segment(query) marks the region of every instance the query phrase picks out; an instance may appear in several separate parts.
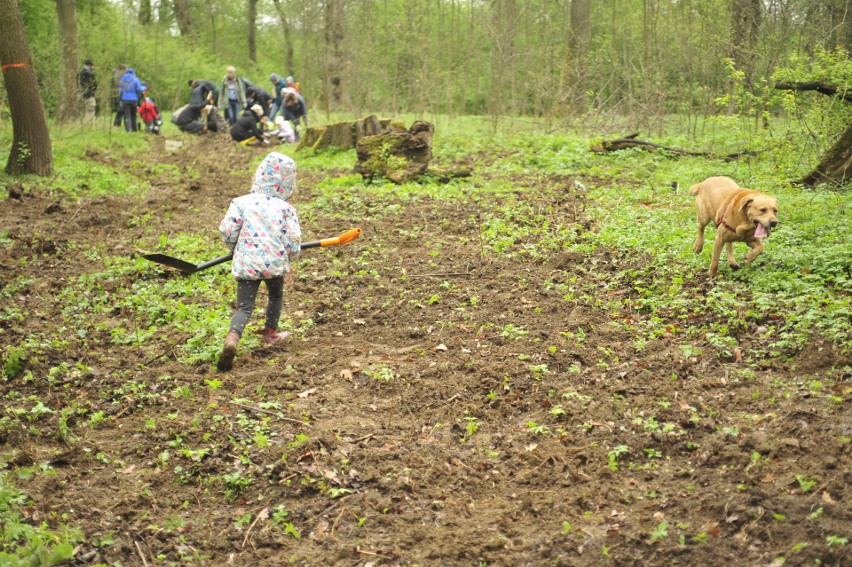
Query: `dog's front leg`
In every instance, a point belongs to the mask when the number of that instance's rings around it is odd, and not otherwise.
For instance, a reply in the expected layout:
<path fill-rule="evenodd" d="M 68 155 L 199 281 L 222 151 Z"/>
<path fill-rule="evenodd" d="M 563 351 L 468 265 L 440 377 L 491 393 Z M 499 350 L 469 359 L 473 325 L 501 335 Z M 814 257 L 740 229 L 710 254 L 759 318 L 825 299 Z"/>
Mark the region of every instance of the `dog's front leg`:
<path fill-rule="evenodd" d="M 733 251 L 732 241 L 729 241 L 726 243 L 727 261 L 729 265 L 733 270 L 739 268 L 739 264 L 736 260 L 734 256 Z"/>
<path fill-rule="evenodd" d="M 764 249 L 764 246 L 760 239 L 756 239 L 745 242 L 751 249 L 745 257 L 744 262 L 747 265 L 754 261 L 754 259 L 762 253 Z"/>

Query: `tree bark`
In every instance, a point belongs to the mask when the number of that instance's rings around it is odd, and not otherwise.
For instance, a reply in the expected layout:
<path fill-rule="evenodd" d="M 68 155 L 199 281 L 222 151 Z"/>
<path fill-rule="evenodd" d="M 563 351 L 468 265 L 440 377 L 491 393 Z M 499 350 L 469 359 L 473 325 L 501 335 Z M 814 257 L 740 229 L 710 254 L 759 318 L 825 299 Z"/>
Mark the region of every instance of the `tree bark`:
<path fill-rule="evenodd" d="M 844 132 L 834 145 L 828 150 L 814 170 L 797 182 L 797 183 L 811 187 L 823 182 L 830 182 L 845 183 L 852 179 L 852 123 L 850 123 Z"/>
<path fill-rule="evenodd" d="M 28 173 L 44 176 L 50 175 L 53 169 L 52 150 L 49 132 L 37 85 L 36 76 L 32 65 L 30 52 L 24 30 L 23 20 L 17 0 L 0 0 L 0 27 L 3 31 L 0 35 L 0 63 L 6 88 L 13 126 L 13 140 L 6 171 L 12 175 Z"/>
<path fill-rule="evenodd" d="M 784 90 L 809 91 L 815 91 L 825 95 L 834 96 L 839 94 L 842 99 L 848 102 L 852 102 L 852 92 L 844 92 L 838 93 L 838 88 L 816 81 L 809 82 L 777 83 L 774 87 L 775 89 Z"/>
<path fill-rule="evenodd" d="M 257 46 L 256 42 L 257 22 L 257 4 L 258 0 L 248 0 L 248 53 L 249 59 L 252 64 L 256 64 L 257 60 Z"/>
<path fill-rule="evenodd" d="M 288 20 L 284 9 L 281 4 L 280 0 L 273 0 L 280 22 L 284 38 L 285 46 L 285 72 L 289 74 L 294 73 L 294 49 L 291 31 L 291 27 Z"/>
<path fill-rule="evenodd" d="M 139 23 L 144 26 L 150 25 L 152 21 L 152 11 L 151 0 L 140 0 L 139 17 Z"/>
<path fill-rule="evenodd" d="M 345 23 L 344 0 L 326 0 L 325 21 L 326 67 L 326 109 L 327 113 L 333 110 L 337 110 L 343 97 L 344 84 L 343 77 L 343 44 L 345 37 Z"/>
<path fill-rule="evenodd" d="M 193 38 L 195 33 L 188 0 L 174 0 L 174 5 L 175 15 L 180 33 L 184 37 Z"/>
<path fill-rule="evenodd" d="M 591 39 L 591 29 L 590 0 L 571 0 L 571 7 L 570 30 L 569 42 L 571 62 L 569 62 L 573 67 L 574 71 L 571 82 L 572 86 L 570 97 L 572 101 L 572 113 L 582 113 L 585 109 L 587 103 L 586 98 L 586 92 L 588 83 L 588 58 Z"/>
<path fill-rule="evenodd" d="M 80 92 L 77 84 L 78 62 L 78 40 L 76 16 L 76 0 L 58 0 L 56 2 L 62 63 L 62 86 L 57 104 L 56 113 L 58 122 L 65 122 L 74 118 L 80 114 L 81 107 L 79 101 Z"/>
<path fill-rule="evenodd" d="M 734 62 L 737 68 L 745 74 L 745 85 L 750 88 L 753 83 L 754 61 L 757 55 L 760 25 L 763 13 L 763 0 L 732 0 L 732 19 L 729 56 Z M 730 106 L 729 113 L 733 113 L 734 109 Z"/>

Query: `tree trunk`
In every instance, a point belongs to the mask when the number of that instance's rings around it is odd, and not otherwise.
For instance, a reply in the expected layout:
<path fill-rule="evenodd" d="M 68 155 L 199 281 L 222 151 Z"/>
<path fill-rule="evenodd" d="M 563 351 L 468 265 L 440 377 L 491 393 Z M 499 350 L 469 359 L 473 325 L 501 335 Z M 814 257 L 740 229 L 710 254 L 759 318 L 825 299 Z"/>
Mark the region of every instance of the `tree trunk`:
<path fill-rule="evenodd" d="M 733 60 L 736 68 L 745 74 L 744 86 L 750 88 L 753 83 L 754 63 L 757 53 L 760 25 L 763 13 L 762 0 L 732 0 L 732 13 L 729 57 Z M 736 98 L 732 96 L 729 103 L 728 114 L 733 114 L 735 110 Z M 731 82 L 731 95 L 734 91 L 734 86 Z"/>
<path fill-rule="evenodd" d="M 284 38 L 285 46 L 285 73 L 292 74 L 294 73 L 294 47 L 291 32 L 291 28 L 284 9 L 279 0 L 273 0 L 280 22 Z"/>
<path fill-rule="evenodd" d="M 139 17 L 139 23 L 144 26 L 151 24 L 152 18 L 152 11 L 151 0 L 140 0 Z"/>
<path fill-rule="evenodd" d="M 499 118 L 507 113 L 507 106 L 511 116 L 514 117 L 515 77 L 514 64 L 516 60 L 515 50 L 518 16 L 518 9 L 515 0 L 494 0 L 492 5 L 491 24 L 491 40 L 494 47 L 492 54 L 491 67 L 492 84 L 489 96 L 489 108 L 492 120 L 492 126 L 496 130 Z"/>
<path fill-rule="evenodd" d="M 79 115 L 81 108 L 79 101 L 80 95 L 77 83 L 78 61 L 78 47 L 76 13 L 76 0 L 57 0 L 56 4 L 58 17 L 59 35 L 62 63 L 62 86 L 57 103 L 56 114 L 58 122 L 65 122 L 74 118 Z"/>
<path fill-rule="evenodd" d="M 587 104 L 586 96 L 588 81 L 588 60 L 591 38 L 590 0 L 571 0 L 570 35 L 569 39 L 570 53 L 573 59 L 574 74 L 571 81 L 572 87 L 572 113 L 584 113 Z"/>
<path fill-rule="evenodd" d="M 195 30 L 192 21 L 190 9 L 188 0 L 174 0 L 175 15 L 180 33 L 184 37 L 194 37 Z"/>
<path fill-rule="evenodd" d="M 13 140 L 6 171 L 12 175 L 28 173 L 44 176 L 51 175 L 53 168 L 51 141 L 47 124 L 38 89 L 35 72 L 31 65 L 31 56 L 24 30 L 23 20 L 17 0 L 0 0 L 0 27 L 3 31 L 0 35 L 0 59 L 13 125 Z"/>
<path fill-rule="evenodd" d="M 257 4 L 258 0 L 248 0 L 248 54 L 250 62 L 254 65 L 257 61 L 257 48 L 256 43 L 257 21 Z"/>
<path fill-rule="evenodd" d="M 852 179 L 852 123 L 850 123 L 844 132 L 834 145 L 828 150 L 814 170 L 797 182 L 807 186 L 814 186 L 823 182 L 831 182 L 844 183 Z"/>
<path fill-rule="evenodd" d="M 343 97 L 343 44 L 345 36 L 345 23 L 344 0 L 326 0 L 325 21 L 326 67 L 326 112 L 337 110 Z"/>

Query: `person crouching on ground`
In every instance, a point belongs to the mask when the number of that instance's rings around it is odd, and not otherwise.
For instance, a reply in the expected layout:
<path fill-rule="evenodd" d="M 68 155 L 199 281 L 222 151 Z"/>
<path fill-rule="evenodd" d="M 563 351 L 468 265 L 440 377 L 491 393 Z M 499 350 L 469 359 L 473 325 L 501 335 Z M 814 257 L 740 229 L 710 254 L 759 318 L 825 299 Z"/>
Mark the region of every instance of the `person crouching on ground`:
<path fill-rule="evenodd" d="M 289 201 L 296 189 L 296 165 L 293 159 L 277 152 L 268 154 L 256 170 L 251 192 L 233 200 L 219 227 L 222 240 L 233 252 L 232 273 L 237 282 L 237 308 L 231 320 L 230 329 L 217 362 L 218 369 L 224 371 L 232 368 L 238 344 L 254 308 L 255 301 L 261 280 L 267 285 L 268 300 L 262 337 L 265 344 L 271 344 L 289 337 L 289 333 L 277 331 L 283 305 L 283 291 L 285 282 L 289 288 L 293 285 L 293 268 L 290 264 L 298 259 L 301 249 L 301 231 L 296 209 Z"/>
<path fill-rule="evenodd" d="M 262 129 L 268 121 L 268 117 L 264 115 L 263 109 L 258 105 L 254 105 L 249 109 L 245 110 L 238 120 L 231 127 L 230 132 L 233 140 L 239 142 L 246 142 L 256 140 L 262 143 L 265 142 Z M 260 121 L 261 126 L 257 127 Z"/>

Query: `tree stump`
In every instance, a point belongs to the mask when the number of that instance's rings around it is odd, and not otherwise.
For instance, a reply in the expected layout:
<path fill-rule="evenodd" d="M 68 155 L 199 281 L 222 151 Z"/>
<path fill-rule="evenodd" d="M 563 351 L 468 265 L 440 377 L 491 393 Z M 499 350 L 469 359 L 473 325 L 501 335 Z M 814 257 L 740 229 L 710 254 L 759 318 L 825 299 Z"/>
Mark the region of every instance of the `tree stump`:
<path fill-rule="evenodd" d="M 298 149 L 310 148 L 316 151 L 332 147 L 342 149 L 350 149 L 355 147 L 357 141 L 364 137 L 378 134 L 384 131 L 381 121 L 374 114 L 355 121 L 343 121 L 321 126 L 314 126 L 306 128 L 301 137 Z"/>
<path fill-rule="evenodd" d="M 397 184 L 405 183 L 415 178 L 426 170 L 431 159 L 431 149 L 434 126 L 430 123 L 416 120 L 407 131 L 400 122 L 388 122 L 387 131 L 375 135 L 362 137 L 357 141 L 356 150 L 358 161 L 353 170 L 366 178 L 371 179 L 377 175 L 382 176 Z"/>

